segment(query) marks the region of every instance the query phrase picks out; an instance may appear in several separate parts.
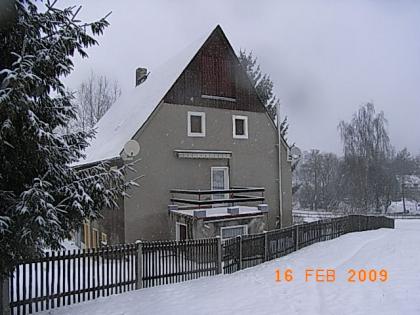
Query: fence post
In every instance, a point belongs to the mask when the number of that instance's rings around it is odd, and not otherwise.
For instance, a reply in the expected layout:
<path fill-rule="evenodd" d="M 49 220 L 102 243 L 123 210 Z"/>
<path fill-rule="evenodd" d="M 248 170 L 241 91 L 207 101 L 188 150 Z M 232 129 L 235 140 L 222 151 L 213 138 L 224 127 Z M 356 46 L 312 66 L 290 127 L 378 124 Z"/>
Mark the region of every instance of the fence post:
<path fill-rule="evenodd" d="M 242 236 L 240 235 L 238 236 L 237 236 L 239 243 L 239 255 L 238 270 L 241 270 L 242 268 Z"/>
<path fill-rule="evenodd" d="M 295 225 L 295 231 L 294 229 L 295 235 L 295 250 L 297 251 L 299 248 L 299 230 L 298 225 Z"/>
<path fill-rule="evenodd" d="M 264 231 L 264 250 L 265 248 L 264 254 L 265 252 L 264 257 L 264 261 L 268 261 L 269 260 L 269 256 L 268 239 L 268 235 L 267 231 Z"/>
<path fill-rule="evenodd" d="M 216 236 L 217 242 L 217 274 L 221 274 L 223 273 L 222 260 L 222 245 L 221 238 L 220 236 Z"/>
<path fill-rule="evenodd" d="M 10 310 L 9 283 L 9 277 L 0 277 L 0 315 L 8 315 L 10 314 Z"/>
<path fill-rule="evenodd" d="M 139 289 L 143 288 L 143 252 L 142 243 L 139 239 L 139 241 L 136 241 L 137 249 L 137 253 L 136 280 L 136 290 Z"/>

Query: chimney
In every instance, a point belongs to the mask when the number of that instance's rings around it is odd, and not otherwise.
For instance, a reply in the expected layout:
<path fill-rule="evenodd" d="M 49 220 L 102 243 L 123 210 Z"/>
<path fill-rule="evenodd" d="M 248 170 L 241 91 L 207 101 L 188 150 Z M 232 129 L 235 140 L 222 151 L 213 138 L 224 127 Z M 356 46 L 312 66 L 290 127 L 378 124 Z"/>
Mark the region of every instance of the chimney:
<path fill-rule="evenodd" d="M 136 71 L 136 86 L 137 86 L 144 82 L 147 78 L 149 73 L 148 73 L 146 68 L 137 68 Z"/>

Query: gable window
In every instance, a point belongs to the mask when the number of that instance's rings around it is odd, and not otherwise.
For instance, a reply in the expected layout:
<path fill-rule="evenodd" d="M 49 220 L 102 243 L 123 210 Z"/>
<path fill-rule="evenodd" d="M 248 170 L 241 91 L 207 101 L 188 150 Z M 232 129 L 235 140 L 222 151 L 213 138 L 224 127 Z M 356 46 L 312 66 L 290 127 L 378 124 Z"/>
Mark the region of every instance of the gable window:
<path fill-rule="evenodd" d="M 248 229 L 247 225 L 239 225 L 237 226 L 221 227 L 221 237 L 223 240 L 240 236 L 248 234 Z"/>
<path fill-rule="evenodd" d="M 246 116 L 242 116 L 234 115 L 232 116 L 233 126 L 233 138 L 240 139 L 248 139 L 248 117 Z"/>
<path fill-rule="evenodd" d="M 203 112 L 188 112 L 188 136 L 193 137 L 205 137 L 205 113 Z"/>

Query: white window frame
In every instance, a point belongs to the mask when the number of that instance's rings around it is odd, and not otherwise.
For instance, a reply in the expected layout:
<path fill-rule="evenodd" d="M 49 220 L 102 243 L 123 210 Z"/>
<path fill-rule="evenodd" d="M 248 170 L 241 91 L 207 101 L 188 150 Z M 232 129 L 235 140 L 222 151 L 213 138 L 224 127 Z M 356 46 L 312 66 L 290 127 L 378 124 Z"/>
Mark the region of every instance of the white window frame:
<path fill-rule="evenodd" d="M 291 153 L 291 151 L 289 147 L 287 147 L 287 160 L 288 162 L 292 162 L 293 160 Z"/>
<path fill-rule="evenodd" d="M 232 125 L 233 129 L 232 130 L 233 138 L 236 139 L 248 139 L 248 116 L 238 115 L 232 115 Z M 239 119 L 244 121 L 244 135 L 237 135 L 236 132 L 236 120 Z"/>
<path fill-rule="evenodd" d="M 179 241 L 180 241 L 180 228 L 181 224 L 183 227 L 184 225 L 187 233 L 187 224 L 179 222 L 176 222 L 176 240 Z"/>
<path fill-rule="evenodd" d="M 244 231 L 244 234 L 242 235 L 248 235 L 248 225 L 237 225 L 233 226 L 229 226 L 221 227 L 220 230 L 220 236 L 222 240 L 226 240 L 230 238 L 223 238 L 223 230 L 229 229 L 232 228 L 237 228 L 242 227 Z"/>
<path fill-rule="evenodd" d="M 213 190 L 213 183 L 214 171 L 217 170 L 223 170 L 225 175 L 224 180 L 224 187 L 225 185 L 226 189 L 229 189 L 230 185 L 229 171 L 229 167 L 225 166 L 214 166 L 216 167 L 211 167 L 211 176 L 210 189 Z M 224 194 L 224 199 L 228 199 L 229 198 L 229 194 Z M 214 199 L 214 195 L 211 195 L 213 201 L 217 199 Z M 217 206 L 216 204 L 215 206 Z"/>
<path fill-rule="evenodd" d="M 205 112 L 190 112 L 189 110 L 188 114 L 187 125 L 187 132 L 189 137 L 205 137 L 206 135 L 206 117 Z M 198 133 L 194 132 L 191 131 L 191 116 L 200 116 L 201 118 L 201 120 L 202 132 Z"/>

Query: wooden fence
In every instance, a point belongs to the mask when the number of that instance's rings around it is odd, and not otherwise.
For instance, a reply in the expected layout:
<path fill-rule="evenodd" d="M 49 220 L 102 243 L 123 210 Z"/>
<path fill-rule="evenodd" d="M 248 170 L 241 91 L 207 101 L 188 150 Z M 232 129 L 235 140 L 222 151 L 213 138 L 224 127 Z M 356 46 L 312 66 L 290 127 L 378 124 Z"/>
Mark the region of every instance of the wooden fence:
<path fill-rule="evenodd" d="M 394 228 L 394 220 L 386 217 L 357 215 L 348 215 L 350 216 L 329 219 L 296 225 L 286 228 L 278 230 L 274 230 L 258 234 L 239 236 L 225 242 L 222 247 L 222 264 L 224 273 L 232 273 L 242 269 L 254 266 L 266 261 L 281 257 L 299 249 L 318 242 L 334 239 L 344 234 L 354 232 L 372 230 L 380 228 Z"/>
<path fill-rule="evenodd" d="M 0 292 L 8 291 L 9 310 L 0 307 L 0 315 L 8 313 L 15 314 L 27 314 L 85 301 L 131 290 L 179 282 L 222 273 L 229 274 L 239 270 L 257 265 L 263 262 L 284 256 L 303 247 L 322 241 L 333 239 L 346 233 L 384 228 L 394 228 L 394 220 L 386 217 L 355 215 L 350 215 L 345 217 L 335 218 L 292 226 L 287 228 L 251 235 L 246 235 L 222 241 L 219 237 L 209 239 L 178 241 L 146 241 L 133 244 L 105 247 L 97 249 L 47 253 L 43 258 L 23 262 L 17 266 L 6 285 L 8 289 L 1 288 Z M 4 296 L 0 296 L 0 300 L 4 300 Z"/>
<path fill-rule="evenodd" d="M 146 242 L 142 243 L 141 249 L 142 263 L 142 276 L 141 287 L 149 287 L 195 279 L 204 276 L 214 275 L 219 273 L 218 256 L 220 241 L 216 238 L 210 239 L 193 240 L 177 241 L 166 241 Z"/>
<path fill-rule="evenodd" d="M 111 246 L 97 249 L 65 251 L 56 253 L 46 253 L 46 257 L 30 261 L 25 261 L 17 266 L 10 280 L 10 307 L 13 314 L 23 314 L 41 311 L 94 299 L 101 296 L 106 296 L 131 290 L 136 289 L 137 260 L 138 244 L 129 244 L 131 245 Z"/>

